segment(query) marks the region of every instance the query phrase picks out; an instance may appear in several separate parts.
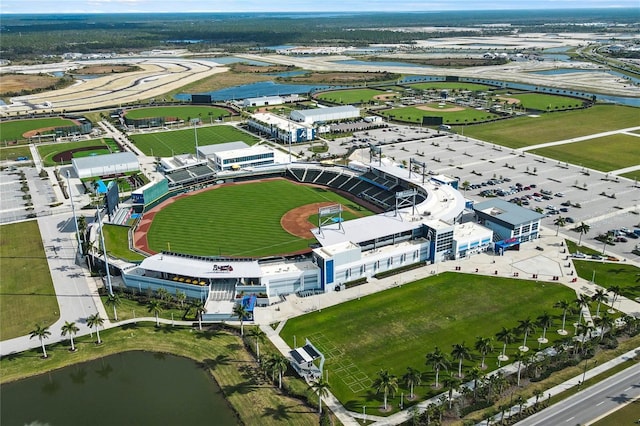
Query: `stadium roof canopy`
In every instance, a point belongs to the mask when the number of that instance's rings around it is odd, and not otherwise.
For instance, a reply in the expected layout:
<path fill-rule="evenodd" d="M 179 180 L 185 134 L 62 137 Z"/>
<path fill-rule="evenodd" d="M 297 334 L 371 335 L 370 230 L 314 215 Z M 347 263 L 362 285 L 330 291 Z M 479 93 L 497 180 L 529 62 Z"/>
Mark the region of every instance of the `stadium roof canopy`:
<path fill-rule="evenodd" d="M 322 246 L 328 246 L 340 243 L 350 242 L 359 244 L 389 235 L 399 234 L 416 228 L 419 225 L 414 221 L 407 220 L 406 216 L 403 221 L 400 215 L 396 216 L 392 213 L 385 213 L 342 222 L 342 228 L 341 230 L 336 222 L 322 227 L 322 233 L 319 228 L 314 228 L 312 232 L 314 236 Z"/>
<path fill-rule="evenodd" d="M 216 153 L 233 150 L 245 149 L 250 147 L 246 142 L 240 141 L 236 141 L 232 142 L 201 146 L 198 147 L 198 152 L 202 157 L 207 157 Z"/>
<path fill-rule="evenodd" d="M 253 260 L 248 260 L 210 259 L 198 256 L 180 255 L 176 255 L 164 253 L 160 253 L 146 258 L 141 262 L 140 267 L 147 270 L 191 277 L 216 279 L 258 277 L 262 277 L 262 271 L 257 261 Z"/>

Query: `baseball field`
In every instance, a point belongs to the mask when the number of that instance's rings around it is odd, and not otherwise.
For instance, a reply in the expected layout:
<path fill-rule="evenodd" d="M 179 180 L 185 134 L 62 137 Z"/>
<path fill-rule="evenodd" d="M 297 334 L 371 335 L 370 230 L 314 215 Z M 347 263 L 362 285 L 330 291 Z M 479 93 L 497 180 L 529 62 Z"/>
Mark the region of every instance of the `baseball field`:
<path fill-rule="evenodd" d="M 49 133 L 53 128 L 60 127 L 73 126 L 77 124 L 72 120 L 55 117 L 55 118 L 30 119 L 22 120 L 14 120 L 0 123 L 0 137 L 1 141 L 26 139 L 25 133 L 32 131 L 39 131 L 43 134 Z"/>
<path fill-rule="evenodd" d="M 210 122 L 230 115 L 229 111 L 222 108 L 207 106 L 193 106 L 187 105 L 185 106 L 168 106 L 141 108 L 128 110 L 126 113 L 127 118 L 135 119 L 159 117 L 174 117 L 188 122 L 190 119 L 199 118 L 204 122 Z"/>
<path fill-rule="evenodd" d="M 345 210 L 342 215 L 345 220 L 372 214 L 368 210 L 325 188 L 298 184 L 283 179 L 224 185 L 174 198 L 145 213 L 143 220 L 151 220 L 147 235 L 148 248 L 155 252 L 166 250 L 197 255 L 219 255 L 255 257 L 292 253 L 307 249 L 315 240 L 309 230 L 318 225 L 308 221 L 317 211 L 319 206 L 329 204 L 342 204 Z M 138 229 L 145 229 L 142 221 Z"/>

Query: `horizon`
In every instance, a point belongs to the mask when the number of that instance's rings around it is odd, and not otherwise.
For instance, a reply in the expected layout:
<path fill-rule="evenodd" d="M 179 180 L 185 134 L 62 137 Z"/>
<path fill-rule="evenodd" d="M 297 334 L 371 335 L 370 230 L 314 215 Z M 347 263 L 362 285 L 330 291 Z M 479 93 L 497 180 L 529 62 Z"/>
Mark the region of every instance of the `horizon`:
<path fill-rule="evenodd" d="M 180 2 L 151 0 L 67 0 L 61 3 L 48 0 L 33 0 L 29 3 L 22 0 L 3 0 L 3 9 L 0 15 L 55 15 L 70 14 L 79 15 L 102 14 L 161 14 L 218 13 L 222 14 L 245 13 L 355 13 L 363 14 L 370 13 L 401 13 L 405 12 L 424 13 L 490 11 L 525 11 L 529 10 L 544 11 L 552 10 L 627 9 L 635 9 L 640 12 L 636 0 L 618 0 L 613 4 L 608 0 L 546 0 L 513 2 L 512 0 L 495 0 L 491 1 L 469 0 L 461 4 L 444 0 L 427 2 L 412 0 L 405 0 L 394 2 L 386 0 L 353 0 L 349 1 L 327 0 L 319 11 L 317 2 L 309 0 L 290 1 L 282 0 L 275 0 L 266 4 L 258 0 L 229 0 L 223 5 L 204 7 L 201 0 L 184 0 Z"/>

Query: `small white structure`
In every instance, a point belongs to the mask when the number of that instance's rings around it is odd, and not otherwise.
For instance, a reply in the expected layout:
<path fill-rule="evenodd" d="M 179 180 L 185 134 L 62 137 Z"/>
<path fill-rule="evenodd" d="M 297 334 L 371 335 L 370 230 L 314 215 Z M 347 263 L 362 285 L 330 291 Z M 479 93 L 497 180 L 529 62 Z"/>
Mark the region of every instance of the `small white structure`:
<path fill-rule="evenodd" d="M 264 96 L 262 97 L 252 98 L 248 98 L 243 100 L 243 107 L 257 107 L 275 105 L 279 105 L 284 104 L 285 100 L 279 96 Z"/>
<path fill-rule="evenodd" d="M 360 118 L 360 109 L 350 105 L 342 106 L 304 110 L 295 110 L 291 112 L 290 117 L 294 121 L 303 123 L 312 124 L 319 122 L 324 122 Z"/>
<path fill-rule="evenodd" d="M 242 141 L 221 144 L 204 146 L 198 148 L 198 153 L 201 158 L 206 158 L 214 167 L 216 171 L 232 171 L 250 167 L 257 167 L 271 165 L 275 164 L 275 155 L 274 150 L 270 147 L 263 145 L 250 146 Z"/>
<path fill-rule="evenodd" d="M 82 179 L 87 178 L 127 173 L 128 172 L 138 171 L 140 167 L 137 157 L 131 151 L 111 154 L 92 156 L 77 158 L 72 159 L 72 165 L 77 177 Z"/>
<path fill-rule="evenodd" d="M 266 134 L 280 142 L 287 143 L 299 143 L 311 141 L 315 138 L 315 130 L 312 126 L 290 120 L 268 113 L 256 113 L 251 116 L 248 121 L 248 127 Z"/>

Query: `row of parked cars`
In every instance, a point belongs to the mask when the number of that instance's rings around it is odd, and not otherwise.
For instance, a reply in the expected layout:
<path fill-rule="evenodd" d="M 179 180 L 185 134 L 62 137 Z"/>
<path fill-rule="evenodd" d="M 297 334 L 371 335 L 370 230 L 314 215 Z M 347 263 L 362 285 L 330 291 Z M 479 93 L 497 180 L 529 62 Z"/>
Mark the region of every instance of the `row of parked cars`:
<path fill-rule="evenodd" d="M 614 242 L 626 242 L 628 241 L 627 237 L 632 239 L 636 239 L 640 238 L 640 229 L 636 229 L 632 230 L 628 228 L 623 227 L 623 228 L 611 230 L 607 232 L 614 237 Z"/>
<path fill-rule="evenodd" d="M 595 260 L 603 260 L 614 261 L 619 261 L 618 257 L 612 256 L 605 256 L 596 254 L 590 255 L 589 256 L 585 254 L 578 251 L 571 256 L 574 258 L 581 259 L 585 259 L 589 258 Z"/>

